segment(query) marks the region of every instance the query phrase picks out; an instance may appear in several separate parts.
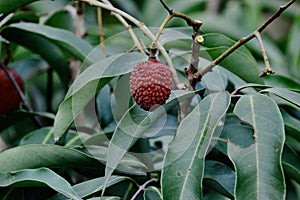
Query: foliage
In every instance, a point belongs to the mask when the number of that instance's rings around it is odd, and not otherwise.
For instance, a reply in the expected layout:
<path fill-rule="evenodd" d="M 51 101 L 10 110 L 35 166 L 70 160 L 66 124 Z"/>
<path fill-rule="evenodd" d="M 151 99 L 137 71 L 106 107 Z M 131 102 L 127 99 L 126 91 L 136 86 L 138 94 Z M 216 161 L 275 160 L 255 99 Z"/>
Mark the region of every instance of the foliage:
<path fill-rule="evenodd" d="M 102 22 L 97 15 L 100 10 L 87 4 L 64 0 L 60 1 L 6 0 L 0 2 L 0 55 L 1 61 L 18 72 L 24 78 L 26 99 L 34 111 L 27 110 L 22 106 L 15 112 L 0 116 L 0 198 L 5 199 L 101 199 L 147 199 L 300 199 L 300 83 L 299 79 L 300 55 L 300 17 L 298 1 L 261 34 L 271 65 L 277 73 L 259 78 L 258 74 L 265 67 L 259 44 L 254 40 L 236 50 L 197 83 L 195 91 L 173 90 L 167 103 L 150 112 L 144 111 L 131 98 L 129 87 L 130 72 L 136 64 L 147 59 L 147 55 L 139 52 L 128 30 L 132 30 L 146 51 L 152 41 L 143 30 L 127 20 L 130 26 L 125 27 L 109 11 L 102 9 Z M 201 30 L 205 42 L 200 48 L 198 69 L 204 67 L 233 45 L 239 38 L 252 32 L 271 14 L 275 13 L 284 2 L 278 1 L 224 1 L 220 0 L 210 1 L 193 0 L 179 1 L 165 0 L 166 4 L 171 8 L 203 22 Z M 165 49 L 181 81 L 185 82 L 185 69 L 189 64 L 191 55 L 192 29 L 181 19 L 173 18 L 159 40 Z M 145 28 L 155 35 L 160 25 L 167 13 L 159 1 L 116 0 L 105 3 L 122 10 L 145 24 Z M 191 99 L 191 111 L 178 125 L 178 111 L 181 105 Z M 168 58 L 159 53 L 159 59 L 167 64 Z M 99 35 L 99 27 L 103 28 L 104 42 Z M 42 122 L 42 127 L 37 124 L 37 120 Z"/>

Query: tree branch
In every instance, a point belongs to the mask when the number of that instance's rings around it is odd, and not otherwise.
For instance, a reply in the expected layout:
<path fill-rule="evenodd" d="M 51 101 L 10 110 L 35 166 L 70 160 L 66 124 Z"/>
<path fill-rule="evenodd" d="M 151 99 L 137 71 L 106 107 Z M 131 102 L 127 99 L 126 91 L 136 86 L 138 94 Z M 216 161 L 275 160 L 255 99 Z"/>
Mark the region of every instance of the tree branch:
<path fill-rule="evenodd" d="M 131 37 L 134 42 L 136 48 L 138 48 L 141 53 L 145 54 L 145 51 L 144 51 L 142 46 L 136 35 L 132 29 L 131 25 L 129 25 L 125 19 L 124 18 L 124 17 L 119 14 L 115 12 L 110 13 L 117 18 L 123 25 L 127 30 L 129 33 Z M 107 0 L 103 0 L 104 2 L 105 3 L 111 6 L 113 5 Z"/>
<path fill-rule="evenodd" d="M 200 28 L 202 24 L 203 23 L 199 20 L 195 20 L 186 15 L 182 13 L 176 12 L 172 9 L 171 9 L 165 4 L 163 0 L 160 0 L 160 1 L 164 8 L 168 11 L 169 15 L 168 16 L 162 24 L 156 36 L 156 40 L 152 42 L 151 49 L 155 49 L 155 45 L 162 31 L 165 26 L 173 17 L 177 17 L 182 19 L 186 21 L 187 24 L 193 28 L 192 37 L 192 46 L 191 48 L 192 52 L 189 65 L 185 70 L 185 74 L 186 80 L 184 84 L 179 89 L 191 91 L 193 91 L 195 88 L 197 81 L 194 77 L 194 74 L 198 72 L 199 58 L 200 44 L 203 43 L 203 38 L 200 34 Z M 182 119 L 186 117 L 185 116 L 189 114 L 191 109 L 191 102 L 193 98 L 191 97 L 179 103 L 178 116 L 178 124 L 181 123 Z"/>
<path fill-rule="evenodd" d="M 155 37 L 151 31 L 146 27 L 144 23 L 141 22 L 127 13 L 121 10 L 116 8 L 111 5 L 94 0 L 78 0 L 84 2 L 85 2 L 92 6 L 100 7 L 119 14 L 120 15 L 126 19 L 130 21 L 134 24 L 139 27 L 144 34 L 152 40 L 154 40 Z M 180 83 L 178 76 L 171 59 L 168 54 L 164 47 L 158 41 L 157 46 L 157 47 L 162 54 L 171 70 L 173 78 L 173 80 L 177 88 L 179 88 L 181 84 Z"/>
<path fill-rule="evenodd" d="M 207 66 L 203 68 L 196 73 L 194 74 L 194 78 L 198 81 L 200 81 L 203 76 L 207 73 L 212 71 L 214 67 L 222 61 L 233 52 L 241 46 L 245 44 L 249 41 L 255 37 L 255 32 L 259 32 L 260 33 L 269 25 L 276 19 L 290 6 L 295 2 L 295 0 L 291 0 L 286 4 L 282 6 L 280 6 L 279 10 L 274 14 L 264 23 L 256 30 L 252 33 L 236 42 L 235 44 L 222 54 L 214 60 Z"/>

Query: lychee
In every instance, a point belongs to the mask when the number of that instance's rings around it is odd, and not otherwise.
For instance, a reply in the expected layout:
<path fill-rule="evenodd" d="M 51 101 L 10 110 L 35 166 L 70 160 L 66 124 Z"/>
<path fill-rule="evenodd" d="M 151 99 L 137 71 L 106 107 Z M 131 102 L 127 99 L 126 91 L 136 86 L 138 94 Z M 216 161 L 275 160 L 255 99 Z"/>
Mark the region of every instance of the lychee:
<path fill-rule="evenodd" d="M 134 99 L 139 106 L 145 110 L 149 111 L 151 107 L 159 105 L 163 105 L 169 97 L 172 87 L 172 77 L 170 69 L 166 65 L 159 61 L 152 59 L 150 60 L 141 62 L 136 65 L 131 74 L 130 81 L 130 91 Z"/>
<path fill-rule="evenodd" d="M 13 84 L 6 74 L 2 68 L 0 68 L 0 114 L 7 114 L 15 110 L 19 107 L 21 100 L 17 91 Z M 8 71 L 12 74 L 19 86 L 22 91 L 24 92 L 24 85 L 23 81 L 16 71 L 8 67 Z"/>

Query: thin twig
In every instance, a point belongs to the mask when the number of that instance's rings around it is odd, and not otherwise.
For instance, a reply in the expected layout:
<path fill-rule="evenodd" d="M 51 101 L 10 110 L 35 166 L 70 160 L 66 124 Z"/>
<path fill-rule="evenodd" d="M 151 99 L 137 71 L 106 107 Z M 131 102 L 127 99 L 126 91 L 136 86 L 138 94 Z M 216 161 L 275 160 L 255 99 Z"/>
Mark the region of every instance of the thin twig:
<path fill-rule="evenodd" d="M 138 50 L 142 53 L 145 54 L 145 52 L 139 40 L 133 30 L 131 26 L 127 22 L 124 18 L 124 17 L 119 14 L 115 12 L 110 13 L 117 18 L 123 25 L 127 30 L 129 33 L 131 37 L 134 42 L 135 47 L 139 49 Z M 103 2 L 111 6 L 113 5 L 107 0 L 103 0 Z"/>
<path fill-rule="evenodd" d="M 106 57 L 107 55 L 105 47 L 105 41 L 103 29 L 102 11 L 102 8 L 101 7 L 97 7 L 97 19 L 98 23 L 99 35 L 100 45 L 103 56 Z"/>
<path fill-rule="evenodd" d="M 212 71 L 214 67 L 222 61 L 233 52 L 241 46 L 243 45 L 255 37 L 255 33 L 256 31 L 260 33 L 269 25 L 276 19 L 290 6 L 295 2 L 295 0 L 291 0 L 286 4 L 280 7 L 278 11 L 274 14 L 264 23 L 255 31 L 247 36 L 243 38 L 242 38 L 238 41 L 226 51 L 218 57 L 208 65 L 200 70 L 196 73 L 194 74 L 194 78 L 200 81 L 203 76 L 207 73 Z"/>
<path fill-rule="evenodd" d="M 17 92 L 25 109 L 31 112 L 33 112 L 33 110 L 29 104 L 28 103 L 23 92 L 17 82 L 13 75 L 9 72 L 8 68 L 1 62 L 0 61 L 0 65 L 3 70 L 13 85 Z M 38 127 L 42 127 L 42 124 L 40 120 L 37 116 L 33 116 L 33 119 Z"/>
<path fill-rule="evenodd" d="M 265 66 L 264 68 L 259 75 L 259 77 L 262 77 L 268 74 L 269 73 L 274 74 L 275 72 L 271 67 L 269 61 L 266 50 L 265 49 L 261 36 L 260 32 L 256 31 L 255 30 L 254 34 L 258 41 L 259 45 L 260 46 L 262 55 L 264 60 Z"/>
<path fill-rule="evenodd" d="M 167 11 L 168 11 L 169 15 L 172 15 L 173 11 L 173 10 L 168 7 L 164 2 L 163 0 L 160 0 L 160 2 Z"/>
<path fill-rule="evenodd" d="M 160 36 L 163 30 L 167 24 L 173 17 L 174 16 L 169 14 L 165 19 L 163 22 L 160 26 L 155 36 L 155 37 L 150 46 L 150 56 L 148 57 L 152 58 L 150 57 L 155 57 L 155 56 L 157 49 L 157 44 Z"/>
<path fill-rule="evenodd" d="M 139 40 L 134 32 L 132 28 L 122 16 L 116 13 L 112 12 L 112 16 L 113 14 L 123 25 L 127 30 L 131 37 L 134 43 L 134 47 L 136 47 L 141 53 L 145 54 L 145 52 Z"/>
<path fill-rule="evenodd" d="M 153 182 L 157 182 L 159 180 L 155 178 L 153 178 L 149 180 L 144 183 L 144 184 L 140 186 L 138 190 L 133 196 L 131 199 L 131 200 L 135 200 L 142 191 L 146 189 L 144 188 L 148 187 L 146 186 Z"/>
<path fill-rule="evenodd" d="M 173 15 L 175 17 L 181 18 L 185 20 L 189 26 L 196 27 L 200 27 L 202 25 L 202 21 L 198 20 L 195 20 L 186 15 L 182 13 L 176 12 L 172 9 L 171 9 L 165 4 L 163 0 L 160 0 L 160 1 L 165 9 L 168 11 L 169 15 Z"/>
<path fill-rule="evenodd" d="M 141 22 L 127 13 L 110 5 L 94 0 L 78 0 L 84 2 L 85 2 L 92 6 L 102 7 L 103 8 L 108 10 L 119 14 L 123 17 L 131 22 L 140 28 L 143 33 L 152 40 L 154 40 L 155 37 L 153 33 L 149 30 L 145 24 Z M 170 57 L 164 47 L 158 41 L 157 47 L 163 56 L 166 60 L 166 61 L 169 66 L 172 73 L 174 83 L 177 88 L 181 88 L 181 84 L 175 68 Z"/>

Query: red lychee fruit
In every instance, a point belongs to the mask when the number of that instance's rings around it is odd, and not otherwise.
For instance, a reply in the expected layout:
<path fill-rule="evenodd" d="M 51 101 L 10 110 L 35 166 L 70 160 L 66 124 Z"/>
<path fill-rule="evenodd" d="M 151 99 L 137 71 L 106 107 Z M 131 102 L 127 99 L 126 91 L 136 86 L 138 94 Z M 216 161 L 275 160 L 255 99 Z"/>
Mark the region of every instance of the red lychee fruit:
<path fill-rule="evenodd" d="M 149 111 L 151 107 L 157 105 L 163 105 L 169 97 L 172 87 L 172 77 L 170 69 L 166 65 L 159 61 L 155 60 L 150 60 L 141 62 L 136 65 L 131 74 L 130 81 L 130 91 L 134 99 L 139 106 L 145 110 Z"/>
<path fill-rule="evenodd" d="M 19 107 L 21 100 L 16 89 L 11 81 L 3 70 L 4 69 L 0 68 L 0 114 L 7 114 L 15 110 Z M 24 92 L 24 85 L 23 81 L 16 71 L 8 67 L 8 71 L 12 74 L 19 86 L 22 91 Z"/>

